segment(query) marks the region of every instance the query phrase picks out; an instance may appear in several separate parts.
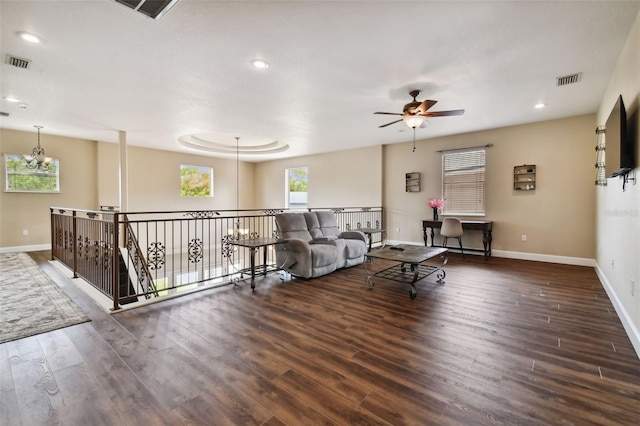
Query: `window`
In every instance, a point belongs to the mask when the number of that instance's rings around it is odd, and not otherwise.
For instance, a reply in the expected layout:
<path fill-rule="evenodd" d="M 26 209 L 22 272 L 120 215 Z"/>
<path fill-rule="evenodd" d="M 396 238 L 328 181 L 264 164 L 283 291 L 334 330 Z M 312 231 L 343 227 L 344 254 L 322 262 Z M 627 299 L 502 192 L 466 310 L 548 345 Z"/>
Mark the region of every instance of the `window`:
<path fill-rule="evenodd" d="M 308 168 L 304 167 L 298 168 L 286 169 L 286 203 L 288 208 L 293 209 L 307 209 Z"/>
<path fill-rule="evenodd" d="M 444 207 L 443 214 L 470 215 L 484 215 L 485 201 L 485 147 L 465 150 L 444 151 L 442 159 L 442 174 Z"/>
<path fill-rule="evenodd" d="M 22 155 L 5 154 L 5 192 L 12 192 L 56 193 L 60 193 L 59 168 L 59 159 L 53 159 L 49 165 L 48 170 L 27 168 L 26 163 Z"/>
<path fill-rule="evenodd" d="M 186 165 L 181 165 L 181 195 L 188 197 L 213 197 L 213 169 L 209 167 Z"/>

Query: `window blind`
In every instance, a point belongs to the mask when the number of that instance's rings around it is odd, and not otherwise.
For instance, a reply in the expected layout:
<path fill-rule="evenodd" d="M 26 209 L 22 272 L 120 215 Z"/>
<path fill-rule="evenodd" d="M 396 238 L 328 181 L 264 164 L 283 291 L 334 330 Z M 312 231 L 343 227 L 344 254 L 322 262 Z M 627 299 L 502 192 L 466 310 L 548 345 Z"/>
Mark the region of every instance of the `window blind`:
<path fill-rule="evenodd" d="M 477 149 L 444 151 L 442 155 L 442 174 L 444 207 L 443 214 L 469 215 L 484 215 L 485 201 L 485 147 Z"/>

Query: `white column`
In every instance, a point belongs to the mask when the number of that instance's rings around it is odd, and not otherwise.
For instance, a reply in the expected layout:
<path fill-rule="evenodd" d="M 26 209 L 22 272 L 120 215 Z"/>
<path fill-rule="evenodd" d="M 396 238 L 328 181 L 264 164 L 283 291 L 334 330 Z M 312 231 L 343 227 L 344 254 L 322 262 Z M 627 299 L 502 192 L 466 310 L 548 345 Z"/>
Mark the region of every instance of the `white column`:
<path fill-rule="evenodd" d="M 120 211 L 124 212 L 128 211 L 128 171 L 126 131 L 119 131 L 119 199 Z"/>

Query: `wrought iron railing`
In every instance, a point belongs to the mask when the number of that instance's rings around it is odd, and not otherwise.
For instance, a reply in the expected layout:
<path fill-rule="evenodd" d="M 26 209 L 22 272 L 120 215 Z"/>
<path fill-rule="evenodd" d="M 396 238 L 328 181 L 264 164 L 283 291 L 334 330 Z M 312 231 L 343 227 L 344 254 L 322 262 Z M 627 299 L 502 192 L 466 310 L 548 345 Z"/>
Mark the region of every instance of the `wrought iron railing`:
<path fill-rule="evenodd" d="M 277 236 L 274 216 L 286 209 L 250 210 L 135 212 L 121 213 L 114 209 L 99 211 L 51 207 L 52 257 L 71 268 L 75 277 L 79 276 L 113 300 L 113 310 L 119 309 L 121 304 L 138 301 L 147 298 L 177 295 L 188 290 L 225 285 L 247 277 L 250 261 L 248 250 L 233 244 L 233 240 Z M 310 208 L 309 211 L 328 210 L 335 212 L 341 231 L 362 228 L 381 228 L 383 223 L 383 207 Z M 267 247 L 267 262 L 275 263 L 274 247 Z M 374 244 L 382 242 L 382 233 L 371 235 Z"/>

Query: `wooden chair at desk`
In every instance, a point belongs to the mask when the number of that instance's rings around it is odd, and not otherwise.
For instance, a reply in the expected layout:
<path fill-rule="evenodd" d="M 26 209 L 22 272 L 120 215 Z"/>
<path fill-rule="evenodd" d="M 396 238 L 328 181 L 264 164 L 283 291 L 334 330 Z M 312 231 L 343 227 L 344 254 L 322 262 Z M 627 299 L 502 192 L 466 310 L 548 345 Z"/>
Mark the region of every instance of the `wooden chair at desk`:
<path fill-rule="evenodd" d="M 444 218 L 440 232 L 443 238 L 443 247 L 447 248 L 447 242 L 448 238 L 457 238 L 464 259 L 464 253 L 461 238 L 464 233 L 461 222 L 458 218 L 450 217 Z"/>

